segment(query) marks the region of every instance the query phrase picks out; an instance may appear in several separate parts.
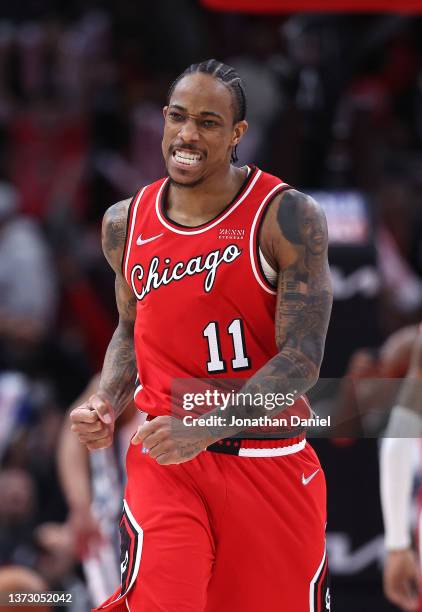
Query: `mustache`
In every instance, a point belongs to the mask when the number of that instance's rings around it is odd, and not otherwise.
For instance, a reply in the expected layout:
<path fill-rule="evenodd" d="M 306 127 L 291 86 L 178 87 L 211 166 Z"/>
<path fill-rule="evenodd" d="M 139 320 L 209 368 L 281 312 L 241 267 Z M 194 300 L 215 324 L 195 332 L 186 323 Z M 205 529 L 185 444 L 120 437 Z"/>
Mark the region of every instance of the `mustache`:
<path fill-rule="evenodd" d="M 172 153 L 177 149 L 189 151 L 196 152 L 200 153 L 203 157 L 207 157 L 205 152 L 190 144 L 178 144 L 180 145 L 174 144 L 176 145 L 171 145 L 169 149 L 170 153 Z"/>

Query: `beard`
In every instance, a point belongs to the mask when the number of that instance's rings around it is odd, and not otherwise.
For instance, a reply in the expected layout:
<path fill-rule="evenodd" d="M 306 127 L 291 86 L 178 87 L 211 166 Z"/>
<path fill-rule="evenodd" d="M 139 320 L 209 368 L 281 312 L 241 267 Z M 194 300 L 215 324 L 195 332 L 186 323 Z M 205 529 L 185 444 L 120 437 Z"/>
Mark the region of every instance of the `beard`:
<path fill-rule="evenodd" d="M 203 176 L 194 181 L 187 183 L 185 183 L 179 182 L 175 180 L 169 175 L 169 183 L 175 187 L 176 188 L 185 189 L 183 188 L 188 189 L 193 188 L 201 184 L 204 180 Z"/>

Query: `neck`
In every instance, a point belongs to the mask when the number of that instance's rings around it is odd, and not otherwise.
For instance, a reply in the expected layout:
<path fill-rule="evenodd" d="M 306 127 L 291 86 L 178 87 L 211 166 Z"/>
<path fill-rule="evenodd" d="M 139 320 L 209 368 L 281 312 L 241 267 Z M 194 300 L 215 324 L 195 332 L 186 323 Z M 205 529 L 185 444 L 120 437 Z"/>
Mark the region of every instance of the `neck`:
<path fill-rule="evenodd" d="M 225 174 L 209 177 L 199 184 L 192 187 L 183 187 L 171 182 L 167 195 L 167 214 L 172 220 L 182 224 L 195 226 L 206 222 L 218 215 L 236 195 L 245 180 L 247 174 L 245 168 L 240 168 L 230 165 Z"/>

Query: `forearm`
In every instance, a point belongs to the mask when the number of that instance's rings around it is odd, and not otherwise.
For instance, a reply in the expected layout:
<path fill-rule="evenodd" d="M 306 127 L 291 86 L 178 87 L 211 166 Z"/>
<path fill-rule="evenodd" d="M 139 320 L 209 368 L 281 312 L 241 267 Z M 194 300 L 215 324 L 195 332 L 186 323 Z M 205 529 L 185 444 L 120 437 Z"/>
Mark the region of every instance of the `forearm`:
<path fill-rule="evenodd" d="M 105 358 L 98 391 L 100 395 L 104 396 L 109 402 L 113 408 L 116 419 L 133 400 L 133 396 L 137 372 L 133 338 L 133 324 L 124 323 L 120 323 L 115 331 L 108 347 Z"/>
<path fill-rule="evenodd" d="M 292 394 L 295 399 L 307 391 L 316 383 L 318 376 L 318 368 L 304 354 L 290 350 L 281 350 L 248 380 L 241 390 L 242 393 L 250 394 L 252 398 L 274 394 Z M 252 418 L 263 416 L 268 410 L 258 402 L 252 402 L 244 406 L 232 407 L 233 414 L 237 416 L 246 416 Z M 272 410 L 272 414 L 276 414 L 284 410 L 286 406 L 277 406 Z"/>
<path fill-rule="evenodd" d="M 227 425 L 236 422 L 247 422 L 251 419 L 257 419 L 269 415 L 265 400 L 278 394 L 279 397 L 292 397 L 296 399 L 313 387 L 318 378 L 319 367 L 303 353 L 287 348 L 282 350 L 271 359 L 246 382 L 238 392 L 238 396 L 241 400 L 245 397 L 250 401 L 240 401 L 230 405 L 223 411 L 219 408 L 214 409 L 208 416 L 224 416 L 224 425 L 208 427 L 210 434 L 215 440 L 235 435 L 244 430 L 247 425 L 243 426 Z M 276 405 L 270 412 L 272 418 L 287 408 L 291 403 L 287 402 L 283 405 Z"/>
<path fill-rule="evenodd" d="M 86 448 L 80 443 L 78 439 L 71 431 L 66 418 L 65 424 L 62 430 L 59 444 L 57 457 L 59 478 L 65 498 L 69 507 L 70 511 L 80 508 L 86 508 L 90 506 L 91 500 L 90 475 L 88 455 Z"/>
<path fill-rule="evenodd" d="M 382 508 L 385 530 L 385 545 L 388 550 L 397 550 L 409 547 L 411 541 L 410 528 L 410 512 L 413 476 L 418 447 L 418 439 L 396 438 L 385 438 L 382 442 L 380 460 L 380 479 Z"/>

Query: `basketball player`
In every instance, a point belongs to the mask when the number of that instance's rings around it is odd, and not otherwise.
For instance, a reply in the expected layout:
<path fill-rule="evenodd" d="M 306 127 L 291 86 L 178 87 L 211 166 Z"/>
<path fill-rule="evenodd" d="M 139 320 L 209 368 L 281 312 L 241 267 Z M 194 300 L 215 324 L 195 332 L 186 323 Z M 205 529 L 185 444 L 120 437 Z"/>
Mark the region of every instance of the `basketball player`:
<path fill-rule="evenodd" d="M 330 610 L 325 549 L 325 481 L 318 459 L 301 432 L 290 438 L 254 439 L 232 437 L 244 429 L 245 419 L 267 416 L 266 406 L 256 401 L 242 406 L 233 401 L 224 409 L 225 423 L 189 428 L 172 411 L 171 388 L 176 379 L 244 379 L 243 391 L 252 397 L 291 393 L 298 413 L 310 413 L 304 394 L 318 378 L 333 297 L 327 260 L 327 227 L 321 208 L 309 197 L 290 188 L 285 182 L 252 166 L 237 167 L 230 163 L 247 128 L 244 86 L 233 68 L 213 60 L 190 66 L 172 85 L 164 112 L 163 153 L 169 177 L 142 188 L 133 199 L 120 202 L 106 212 L 103 228 L 103 249 L 115 273 L 119 323 L 107 351 L 98 392 L 71 414 L 72 428 L 91 450 L 111 444 L 115 419 L 131 400 L 136 376 L 135 403 L 149 418 L 136 432 L 127 456 L 128 484 L 121 523 L 122 551 L 122 587 L 99 609 L 138 612 L 258 612 Z M 213 417 L 222 416 L 219 404 L 208 413 Z"/>
<path fill-rule="evenodd" d="M 420 451 L 420 439 L 422 431 L 422 328 L 418 328 L 407 374 L 400 391 L 396 405 L 392 410 L 386 433 L 381 448 L 380 474 L 382 506 L 385 526 L 385 539 L 387 554 L 384 569 L 384 590 L 388 599 L 405 611 L 420 610 L 420 598 L 421 572 L 417 557 L 411 546 L 410 525 L 410 506 L 412 491 L 412 484 L 417 456 Z M 419 539 L 421 533 L 419 528 Z"/>

